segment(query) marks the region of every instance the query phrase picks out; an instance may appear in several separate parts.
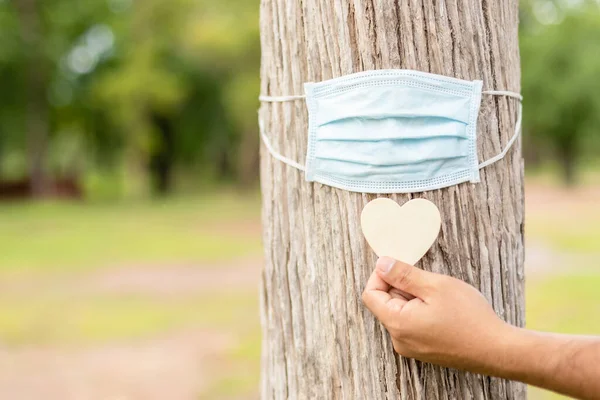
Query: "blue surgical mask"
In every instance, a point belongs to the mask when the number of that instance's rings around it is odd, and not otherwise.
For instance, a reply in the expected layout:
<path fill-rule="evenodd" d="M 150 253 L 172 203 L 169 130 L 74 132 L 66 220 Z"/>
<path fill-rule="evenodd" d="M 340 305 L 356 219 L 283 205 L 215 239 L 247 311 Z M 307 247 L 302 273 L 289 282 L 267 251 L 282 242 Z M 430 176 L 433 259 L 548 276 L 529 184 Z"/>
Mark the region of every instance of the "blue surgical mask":
<path fill-rule="evenodd" d="M 480 181 L 479 169 L 503 158 L 518 136 L 521 122 L 521 95 L 505 91 L 482 91 L 482 81 L 469 81 L 410 70 L 377 70 L 353 74 L 317 83 L 305 83 L 305 95 L 283 96 L 259 96 L 262 102 L 283 102 L 306 99 L 309 123 L 306 161 L 303 165 L 282 155 L 273 148 L 260 120 L 261 136 L 268 150 L 275 158 L 305 172 L 305 179 L 354 192 L 375 193 L 406 193 L 433 190 L 469 181 L 475 183 Z M 519 100 L 519 111 L 515 132 L 503 151 L 491 159 L 480 163 L 477 156 L 476 129 L 482 94 L 509 96 Z"/>

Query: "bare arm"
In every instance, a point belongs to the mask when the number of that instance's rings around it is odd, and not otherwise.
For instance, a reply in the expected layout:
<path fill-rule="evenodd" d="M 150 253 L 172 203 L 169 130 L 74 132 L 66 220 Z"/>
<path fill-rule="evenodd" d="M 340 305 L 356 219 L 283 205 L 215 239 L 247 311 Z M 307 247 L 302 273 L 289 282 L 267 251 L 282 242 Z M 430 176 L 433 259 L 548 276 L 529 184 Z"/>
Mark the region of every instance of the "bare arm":
<path fill-rule="evenodd" d="M 552 334 L 532 331 L 511 327 L 510 342 L 506 347 L 504 362 L 494 369 L 494 365 L 489 365 L 489 374 L 520 381 L 568 395 L 583 399 L 600 399 L 600 338 L 592 337 Z"/>
<path fill-rule="evenodd" d="M 401 355 L 449 367 L 520 381 L 586 400 L 600 400 L 600 338 L 542 333 L 514 327 L 504 322 L 496 315 L 487 301 L 475 288 L 457 279 L 424 271 L 382 256 L 362 295 L 364 303 L 384 325 L 390 334 L 396 351 Z"/>

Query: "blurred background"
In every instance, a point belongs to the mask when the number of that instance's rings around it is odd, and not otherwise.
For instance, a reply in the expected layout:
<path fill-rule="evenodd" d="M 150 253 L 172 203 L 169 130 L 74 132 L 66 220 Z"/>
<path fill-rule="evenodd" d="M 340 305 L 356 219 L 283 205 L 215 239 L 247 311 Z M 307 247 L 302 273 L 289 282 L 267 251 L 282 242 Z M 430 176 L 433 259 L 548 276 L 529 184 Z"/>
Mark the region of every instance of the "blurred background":
<path fill-rule="evenodd" d="M 257 291 L 261 262 L 257 118 L 260 56 L 257 3 L 244 0 L 43 0 L 0 0 L 0 399 L 248 399 L 257 398 L 260 348 Z M 599 0 L 522 0 L 520 25 L 524 108 L 524 154 L 526 158 L 527 320 L 530 328 L 564 332 L 600 334 L 600 22 Z M 532 400 L 561 398 L 539 390 L 531 390 Z"/>

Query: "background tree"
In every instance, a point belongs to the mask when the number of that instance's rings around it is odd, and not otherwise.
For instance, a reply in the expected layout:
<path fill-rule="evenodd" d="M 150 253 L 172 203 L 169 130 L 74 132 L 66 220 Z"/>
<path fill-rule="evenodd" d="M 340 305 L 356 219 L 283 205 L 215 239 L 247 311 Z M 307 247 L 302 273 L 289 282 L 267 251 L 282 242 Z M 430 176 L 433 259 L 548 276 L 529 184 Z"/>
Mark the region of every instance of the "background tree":
<path fill-rule="evenodd" d="M 575 183 L 577 162 L 585 155 L 599 149 L 600 111 L 600 82 L 597 78 L 600 71 L 600 42 L 596 39 L 600 28 L 600 13 L 596 2 L 582 2 L 575 7 L 566 2 L 537 1 L 524 3 L 522 15 L 521 44 L 523 71 L 523 93 L 527 110 L 524 116 L 524 127 L 531 149 L 552 154 L 554 159 L 558 161 L 561 168 L 564 182 L 571 184 Z"/>
<path fill-rule="evenodd" d="M 263 204 L 263 241 L 266 248 L 262 295 L 263 334 L 262 377 L 262 398 L 469 399 L 525 399 L 525 388 L 522 384 L 450 370 L 396 356 L 385 330 L 360 303 L 360 294 L 376 260 L 361 234 L 359 216 L 364 204 L 378 196 L 344 191 L 305 181 L 302 173 L 278 161 L 263 150 L 261 165 Z M 318 81 L 368 69 L 408 68 L 467 79 L 483 79 L 484 88 L 519 91 L 518 10 L 516 1 L 479 2 L 471 0 L 437 3 L 414 1 L 309 1 L 263 0 L 261 4 L 262 77 L 261 92 L 268 95 L 302 94 L 304 82 Z M 443 217 L 441 236 L 418 266 L 460 278 L 480 289 L 500 316 L 516 326 L 524 323 L 523 284 L 523 167 L 518 144 L 504 160 L 483 170 L 481 184 L 468 183 L 429 192 L 388 196 L 401 204 L 412 198 L 427 198 L 439 206 Z M 281 152 L 302 162 L 306 149 L 307 113 L 304 102 L 263 104 L 261 112 L 268 133 Z M 480 160 L 499 153 L 515 130 L 517 102 L 506 98 L 484 96 L 477 132 Z"/>
<path fill-rule="evenodd" d="M 139 192 L 149 185 L 161 194 L 172 189 L 174 175 L 194 176 L 194 181 L 224 180 L 254 182 L 257 175 L 258 135 L 255 121 L 258 85 L 258 49 L 257 6 L 243 1 L 231 0 L 222 4 L 208 1 L 175 0 L 171 2 L 151 0 L 140 3 L 127 0 L 92 0 L 84 3 L 68 0 L 8 2 L 0 1 L 0 179 L 21 179 L 28 176 L 51 177 L 70 175 L 93 184 L 95 176 L 123 175 L 124 191 Z M 25 132 L 31 132 L 29 140 L 25 140 Z"/>
<path fill-rule="evenodd" d="M 3 111 L 3 130 L 6 136 L 2 141 L 6 144 L 10 142 L 27 148 L 26 155 L 27 173 L 31 180 L 32 191 L 38 195 L 44 193 L 47 150 L 51 137 L 51 123 L 53 116 L 48 100 L 52 85 L 57 79 L 59 64 L 70 43 L 76 37 L 90 24 L 90 16 L 97 12 L 94 2 L 79 3 L 74 1 L 56 1 L 41 2 L 34 0 L 20 0 L 0 3 L 0 18 L 3 22 L 0 31 L 4 53 L 0 70 L 4 70 L 3 83 L 10 91 L 4 97 L 7 107 Z M 71 13 L 72 9 L 78 12 Z"/>
<path fill-rule="evenodd" d="M 258 6 L 243 0 L 210 1 L 206 0 L 150 0 L 138 3 L 131 0 L 14 0 L 0 0 L 0 181 L 32 178 L 31 183 L 66 178 L 81 182 L 89 197 L 117 197 L 128 194 L 163 193 L 219 181 L 252 187 L 256 180 L 258 163 L 258 137 L 256 117 L 259 65 Z M 525 102 L 529 103 L 524 122 L 525 156 L 545 167 L 549 162 L 561 165 L 565 176 L 574 177 L 578 168 L 597 158 L 600 142 L 597 132 L 599 109 L 595 77 L 600 73 L 600 59 L 595 40 L 599 16 L 597 0 L 523 0 L 520 15 Z"/>

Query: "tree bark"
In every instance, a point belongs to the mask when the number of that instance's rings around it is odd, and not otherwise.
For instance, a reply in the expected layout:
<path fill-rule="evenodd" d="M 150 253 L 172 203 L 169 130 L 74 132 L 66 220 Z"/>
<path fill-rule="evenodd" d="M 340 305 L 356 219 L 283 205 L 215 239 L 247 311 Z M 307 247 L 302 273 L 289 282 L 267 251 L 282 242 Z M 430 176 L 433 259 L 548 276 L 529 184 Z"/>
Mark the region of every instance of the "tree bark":
<path fill-rule="evenodd" d="M 303 173 L 272 158 L 263 146 L 261 150 L 261 184 L 263 196 L 263 235 L 265 258 L 261 294 L 263 335 L 261 392 L 264 399 L 526 399 L 524 384 L 447 369 L 396 356 L 386 331 L 361 304 L 360 295 L 377 259 L 363 238 L 358 217 L 366 202 L 380 196 L 347 192 L 304 180 Z M 303 94 L 303 82 L 318 81 L 364 70 L 390 68 L 412 69 L 472 80 L 483 79 L 485 89 L 521 90 L 518 44 L 518 4 L 516 0 L 459 0 L 455 2 L 423 0 L 261 0 L 262 93 L 270 95 Z M 481 184 L 466 183 L 440 190 L 387 196 L 401 204 L 418 197 L 429 199 L 439 207 L 444 221 L 439 238 L 418 266 L 424 269 L 455 276 L 475 286 L 487 297 L 500 317 L 515 325 L 524 325 L 523 168 L 519 142 L 502 161 L 481 170 Z M 282 153 L 303 163 L 306 151 L 307 111 L 303 101 L 263 104 L 260 112 L 268 135 Z M 483 96 L 477 131 L 479 159 L 484 160 L 500 152 L 514 131 L 518 106 L 513 98 Z"/>

